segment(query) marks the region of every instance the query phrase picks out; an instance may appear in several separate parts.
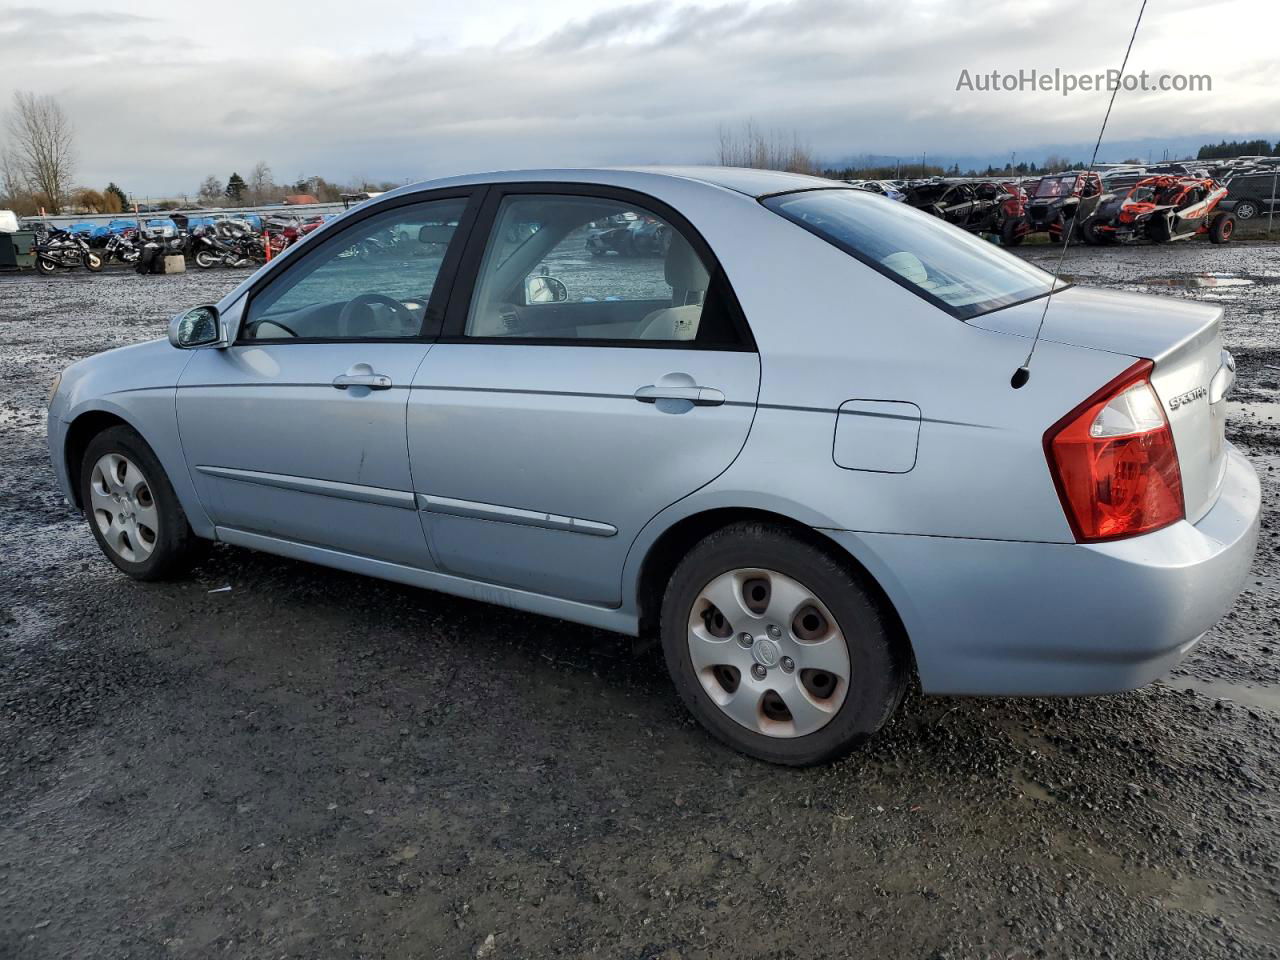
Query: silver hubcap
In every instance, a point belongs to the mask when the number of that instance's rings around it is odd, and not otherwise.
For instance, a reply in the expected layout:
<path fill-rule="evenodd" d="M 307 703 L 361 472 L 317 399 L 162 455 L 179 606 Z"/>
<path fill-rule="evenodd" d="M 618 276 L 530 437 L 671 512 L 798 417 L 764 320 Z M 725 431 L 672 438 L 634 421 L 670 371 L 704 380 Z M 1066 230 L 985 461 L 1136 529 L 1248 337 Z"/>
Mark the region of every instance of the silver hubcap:
<path fill-rule="evenodd" d="M 703 588 L 689 613 L 688 640 L 692 664 L 707 695 L 730 719 L 755 732 L 782 738 L 805 736 L 825 726 L 843 705 L 849 687 L 850 663 L 845 639 L 831 613 L 809 589 L 790 577 L 764 569 L 738 569 L 720 575 Z"/>
<path fill-rule="evenodd" d="M 93 467 L 90 479 L 92 519 L 110 549 L 128 562 L 143 562 L 151 555 L 157 543 L 158 528 L 158 514 L 149 483 L 139 467 L 123 455 L 113 453 L 102 456 Z"/>

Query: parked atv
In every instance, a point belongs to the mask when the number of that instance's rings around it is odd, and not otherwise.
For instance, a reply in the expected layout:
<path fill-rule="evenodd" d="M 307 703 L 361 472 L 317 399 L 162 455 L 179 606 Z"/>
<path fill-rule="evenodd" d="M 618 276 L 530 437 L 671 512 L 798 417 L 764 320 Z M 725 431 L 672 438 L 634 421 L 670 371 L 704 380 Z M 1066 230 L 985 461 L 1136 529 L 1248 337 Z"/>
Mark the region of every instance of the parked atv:
<path fill-rule="evenodd" d="M 1039 180 L 1026 203 L 1023 216 L 1015 220 L 1007 220 L 1002 228 L 1002 241 L 1007 245 L 1015 245 L 1032 233 L 1046 232 L 1052 240 L 1062 240 L 1065 230 L 1074 232 L 1096 209 L 1103 194 L 1101 177 L 1096 172 L 1079 171 L 1047 175 Z"/>
<path fill-rule="evenodd" d="M 1144 240 L 1159 244 L 1206 234 L 1214 244 L 1228 242 L 1234 233 L 1235 215 L 1217 209 L 1228 189 L 1213 179 L 1165 175 L 1145 178 L 1125 192 L 1105 196 L 1092 215 L 1082 223 L 1081 233 L 1086 242 L 1093 244 L 1128 243 Z"/>
<path fill-rule="evenodd" d="M 623 257 L 646 256 L 665 256 L 671 242 L 670 228 L 663 223 L 631 213 L 621 214 L 599 223 L 590 231 L 586 240 L 586 248 L 593 256 L 602 257 L 612 253 Z"/>
<path fill-rule="evenodd" d="M 936 180 L 916 182 L 908 185 L 906 191 L 906 203 L 973 233 L 999 233 L 1005 203 L 1012 197 L 1005 186 L 993 181 L 976 182 Z"/>
<path fill-rule="evenodd" d="M 1025 186 L 1017 182 L 1012 181 L 1002 184 L 1005 195 L 1002 200 L 997 218 L 998 226 L 996 232 L 1000 235 L 1002 246 L 1015 246 L 1021 243 L 1027 233 L 1020 229 L 1025 216 L 1029 193 Z M 1034 189 L 1036 183 L 1032 183 L 1030 188 Z"/>

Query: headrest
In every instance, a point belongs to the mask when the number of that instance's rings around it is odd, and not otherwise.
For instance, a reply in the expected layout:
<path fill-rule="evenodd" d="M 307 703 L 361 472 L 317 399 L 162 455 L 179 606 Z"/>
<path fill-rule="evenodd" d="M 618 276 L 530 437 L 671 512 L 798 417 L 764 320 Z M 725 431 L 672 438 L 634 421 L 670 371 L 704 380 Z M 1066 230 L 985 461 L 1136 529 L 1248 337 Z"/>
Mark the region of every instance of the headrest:
<path fill-rule="evenodd" d="M 418 241 L 423 244 L 449 244 L 456 228 L 450 225 L 441 225 L 429 224 L 421 227 L 418 236 Z"/>
<path fill-rule="evenodd" d="M 706 291 L 709 285 L 709 275 L 705 266 L 687 241 L 681 236 L 673 231 L 671 242 L 665 261 L 665 279 L 674 291 L 694 292 L 701 293 Z"/>

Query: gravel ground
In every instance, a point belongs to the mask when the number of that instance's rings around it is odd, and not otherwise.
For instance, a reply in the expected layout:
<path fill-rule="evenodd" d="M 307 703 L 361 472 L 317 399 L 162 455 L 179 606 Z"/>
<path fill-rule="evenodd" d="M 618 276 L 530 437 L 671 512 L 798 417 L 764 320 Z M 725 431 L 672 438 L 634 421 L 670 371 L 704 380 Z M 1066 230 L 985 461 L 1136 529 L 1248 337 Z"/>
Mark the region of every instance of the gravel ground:
<path fill-rule="evenodd" d="M 116 573 L 56 492 L 43 445 L 44 392 L 53 373 L 73 359 L 163 333 L 166 318 L 181 307 L 214 299 L 244 276 L 232 271 L 144 279 L 128 273 L 0 276 L 0 452 L 8 469 L 0 513 L 9 548 L 0 555 L 0 957 L 455 957 L 783 958 L 1280 957 L 1280 607 L 1277 603 L 1280 409 L 1277 291 L 1280 247 L 1186 244 L 1160 249 L 1072 249 L 1065 271 L 1084 283 L 1223 301 L 1241 378 L 1230 436 L 1252 456 L 1263 478 L 1266 518 L 1254 571 L 1236 607 L 1170 679 L 1131 694 L 1095 699 L 976 700 L 911 697 L 872 747 L 833 766 L 800 772 L 753 763 L 716 746 L 680 709 L 656 650 L 615 635 L 221 546 L 188 582 L 142 586 Z M 1053 250 L 1027 248 L 1028 259 L 1051 261 Z"/>

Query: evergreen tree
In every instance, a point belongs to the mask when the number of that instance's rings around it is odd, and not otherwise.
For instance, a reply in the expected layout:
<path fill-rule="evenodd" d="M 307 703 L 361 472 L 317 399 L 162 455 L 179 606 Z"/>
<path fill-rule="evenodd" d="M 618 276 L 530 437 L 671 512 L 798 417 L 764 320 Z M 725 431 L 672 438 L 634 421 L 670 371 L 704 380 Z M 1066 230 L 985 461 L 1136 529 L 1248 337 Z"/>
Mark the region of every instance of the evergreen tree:
<path fill-rule="evenodd" d="M 247 189 L 247 184 L 238 173 L 233 172 L 228 180 L 225 190 L 225 194 L 229 200 L 235 203 L 241 202 Z"/>
<path fill-rule="evenodd" d="M 119 204 L 118 208 L 114 212 L 118 212 L 127 210 L 129 205 L 127 196 L 120 187 L 111 181 L 104 190 L 104 194 L 116 198 Z"/>

